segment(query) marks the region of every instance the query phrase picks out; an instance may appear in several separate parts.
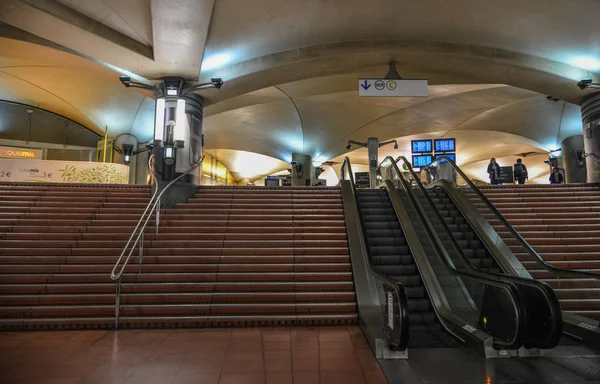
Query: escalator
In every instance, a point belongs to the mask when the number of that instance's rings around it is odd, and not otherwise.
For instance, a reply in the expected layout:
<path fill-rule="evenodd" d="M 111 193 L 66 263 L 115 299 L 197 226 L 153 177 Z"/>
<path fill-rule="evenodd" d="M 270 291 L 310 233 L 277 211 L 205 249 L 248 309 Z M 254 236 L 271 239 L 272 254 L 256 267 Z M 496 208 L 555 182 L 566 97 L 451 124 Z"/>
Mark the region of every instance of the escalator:
<path fill-rule="evenodd" d="M 528 321 L 520 290 L 515 283 L 504 277 L 491 276 L 481 271 L 467 268 L 455 262 L 455 254 L 460 248 L 441 219 L 436 222 L 429 219 L 410 181 L 403 179 L 393 159 L 389 157 L 381 164 L 393 172 L 394 176 L 382 178 L 377 190 L 359 190 L 355 187 L 349 159 L 345 158 L 340 177 L 348 237 L 361 327 L 377 357 L 385 358 L 386 352 L 381 353 L 381 344 L 386 343 L 390 350 L 406 352 L 408 348 L 440 348 L 445 349 L 468 346 L 487 357 L 514 355 L 523 344 Z M 395 188 L 395 181 L 402 187 L 401 191 Z"/>
<path fill-rule="evenodd" d="M 442 187 L 437 186 L 426 190 L 436 208 L 443 218 L 472 266 L 477 269 L 492 273 L 503 273 L 494 258 L 487 249 L 468 222 Z M 428 206 L 426 210 L 430 215 L 432 208 Z"/>
<path fill-rule="evenodd" d="M 518 249 L 518 253 L 522 259 L 540 267 L 558 278 L 600 279 L 599 275 L 588 272 L 554 267 L 548 263 L 525 241 L 450 158 L 445 161 L 435 163 L 431 166 L 433 175 L 442 174 L 435 167 L 451 167 L 456 174 L 460 175 L 466 184 L 462 189 L 456 188 L 448 181 L 441 179 L 427 186 L 427 193 L 444 219 L 453 229 L 453 235 L 464 248 L 472 267 L 483 271 L 506 275 L 513 277 L 518 276 L 532 281 L 550 290 L 547 284 L 534 280 L 516 255 L 504 242 L 508 239 L 501 238 L 492 226 L 472 204 L 464 192 L 469 191 L 471 196 L 478 199 L 482 208 L 507 235 L 514 247 Z M 566 333 L 583 342 L 590 345 L 596 345 L 600 340 L 600 332 L 593 326 L 594 322 L 584 318 L 565 313 L 560 314 L 558 303 L 556 303 L 557 310 L 562 319 Z"/>
<path fill-rule="evenodd" d="M 409 319 L 409 348 L 459 347 L 461 343 L 444 331 L 440 325 L 414 259 L 387 192 L 383 189 L 371 190 L 357 190 L 357 200 L 368 250 L 374 270 L 402 284 L 407 296 Z"/>

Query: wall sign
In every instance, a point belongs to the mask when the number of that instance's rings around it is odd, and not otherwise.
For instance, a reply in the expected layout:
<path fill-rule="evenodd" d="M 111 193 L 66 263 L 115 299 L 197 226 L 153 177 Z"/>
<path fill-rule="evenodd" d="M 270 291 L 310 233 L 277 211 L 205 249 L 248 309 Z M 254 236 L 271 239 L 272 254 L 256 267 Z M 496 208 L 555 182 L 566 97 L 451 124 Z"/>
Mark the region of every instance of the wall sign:
<path fill-rule="evenodd" d="M 129 180 L 129 166 L 121 164 L 89 162 L 65 161 L 35 160 L 12 159 L 0 158 L 0 182 L 8 181 L 23 182 L 43 182 L 66 183 L 109 184 L 127 184 Z"/>
<path fill-rule="evenodd" d="M 43 159 L 43 150 L 39 149 L 24 148 L 20 147 L 0 146 L 0 158 L 9 158 L 32 159 Z"/>

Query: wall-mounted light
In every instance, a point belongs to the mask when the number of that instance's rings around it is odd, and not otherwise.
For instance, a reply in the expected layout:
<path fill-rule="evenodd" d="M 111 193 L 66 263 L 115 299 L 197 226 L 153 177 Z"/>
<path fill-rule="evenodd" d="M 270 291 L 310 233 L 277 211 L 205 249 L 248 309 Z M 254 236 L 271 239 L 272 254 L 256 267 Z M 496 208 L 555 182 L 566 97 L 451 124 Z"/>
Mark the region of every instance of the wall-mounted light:
<path fill-rule="evenodd" d="M 184 99 L 178 99 L 176 109 L 176 123 L 174 131 L 174 138 L 176 147 L 181 148 L 184 146 L 185 135 L 187 116 L 186 118 L 185 107 L 186 103 Z"/>
<path fill-rule="evenodd" d="M 123 154 L 123 158 L 124 164 L 129 164 L 131 160 L 131 158 L 133 154 L 133 145 L 129 144 L 123 144 L 122 146 Z"/>
<path fill-rule="evenodd" d="M 165 114 L 165 98 L 160 98 L 155 101 L 156 103 L 155 123 L 154 140 L 156 145 L 161 146 L 164 140 Z"/>

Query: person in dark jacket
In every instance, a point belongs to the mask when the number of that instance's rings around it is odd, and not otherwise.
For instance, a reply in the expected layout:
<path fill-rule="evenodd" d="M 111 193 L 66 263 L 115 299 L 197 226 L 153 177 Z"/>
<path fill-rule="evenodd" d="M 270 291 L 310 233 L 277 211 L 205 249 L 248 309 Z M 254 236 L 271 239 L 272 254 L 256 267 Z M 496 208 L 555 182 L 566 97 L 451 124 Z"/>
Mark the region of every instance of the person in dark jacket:
<path fill-rule="evenodd" d="M 490 180 L 490 184 L 495 185 L 500 184 L 500 167 L 495 158 L 491 158 L 490 162 L 487 168 L 487 172 L 489 176 Z"/>
<path fill-rule="evenodd" d="M 524 163 L 523 165 L 522 159 L 518 158 L 516 163 L 513 167 L 514 171 L 514 178 L 518 183 L 519 184 L 525 184 L 525 180 L 529 179 L 528 178 L 528 172 L 526 167 Z"/>
<path fill-rule="evenodd" d="M 549 180 L 551 184 L 562 184 L 564 180 L 563 176 L 560 172 L 560 169 L 557 167 L 555 167 L 550 175 Z"/>

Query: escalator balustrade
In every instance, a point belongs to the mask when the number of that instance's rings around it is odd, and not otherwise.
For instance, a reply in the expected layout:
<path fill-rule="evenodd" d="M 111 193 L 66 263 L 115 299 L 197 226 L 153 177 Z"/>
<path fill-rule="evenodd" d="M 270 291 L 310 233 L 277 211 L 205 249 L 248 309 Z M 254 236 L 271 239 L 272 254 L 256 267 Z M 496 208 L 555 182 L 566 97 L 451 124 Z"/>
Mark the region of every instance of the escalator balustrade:
<path fill-rule="evenodd" d="M 409 348 L 454 347 L 460 345 L 455 339 L 443 331 L 438 323 L 437 318 L 408 244 L 393 207 L 386 191 L 382 190 L 357 190 L 358 206 L 362 221 L 368 251 L 374 270 L 390 278 L 403 284 L 408 300 L 409 321 L 410 325 Z"/>

